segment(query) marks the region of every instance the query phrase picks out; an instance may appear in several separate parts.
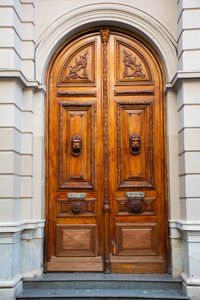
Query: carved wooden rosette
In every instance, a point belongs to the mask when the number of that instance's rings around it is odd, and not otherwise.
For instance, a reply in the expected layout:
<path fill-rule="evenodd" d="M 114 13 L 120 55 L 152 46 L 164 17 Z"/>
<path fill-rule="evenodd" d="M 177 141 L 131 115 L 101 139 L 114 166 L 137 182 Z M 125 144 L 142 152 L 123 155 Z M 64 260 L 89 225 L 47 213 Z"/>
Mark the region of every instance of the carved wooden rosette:
<path fill-rule="evenodd" d="M 85 213 L 85 212 L 87 209 L 87 204 L 84 200 L 74 199 L 70 201 L 69 202 L 69 210 L 70 210 L 72 214 L 77 215 L 79 215 Z"/>
<path fill-rule="evenodd" d="M 129 199 L 129 201 L 127 203 L 126 208 L 129 213 L 138 214 L 140 214 L 144 212 L 145 206 L 143 199 L 139 198 L 134 198 L 136 199 L 132 198 L 134 199 Z"/>
<path fill-rule="evenodd" d="M 145 209 L 145 205 L 144 201 L 145 193 L 143 192 L 127 192 L 126 195 L 128 199 L 128 202 L 126 204 L 126 209 L 129 213 L 134 214 L 139 214 L 143 213 Z"/>
<path fill-rule="evenodd" d="M 107 43 L 109 39 L 109 35 L 110 31 L 108 29 L 105 29 L 101 30 L 101 36 L 103 44 L 103 123 L 104 125 L 103 130 L 104 152 L 104 203 L 103 207 L 104 213 L 104 247 L 105 245 L 104 252 L 104 272 L 106 273 L 110 273 L 111 269 L 110 256 L 110 246 L 109 248 L 110 240 L 110 232 L 109 234 L 110 226 L 110 210 L 109 187 L 109 156 L 108 133 L 108 72 L 107 49 Z"/>
<path fill-rule="evenodd" d="M 57 200 L 56 211 L 57 217 L 61 218 L 66 217 L 87 217 L 94 217 L 96 214 L 96 198 L 91 198 L 87 199 L 83 198 L 77 199 L 79 198 L 69 198 L 71 199 L 65 198 L 58 198 Z"/>

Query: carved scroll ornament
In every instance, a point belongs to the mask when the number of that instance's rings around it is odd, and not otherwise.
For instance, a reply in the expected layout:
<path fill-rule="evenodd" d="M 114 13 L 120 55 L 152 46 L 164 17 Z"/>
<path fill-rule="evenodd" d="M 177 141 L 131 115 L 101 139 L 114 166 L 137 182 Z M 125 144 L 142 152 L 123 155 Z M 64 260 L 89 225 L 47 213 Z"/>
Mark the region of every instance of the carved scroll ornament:
<path fill-rule="evenodd" d="M 76 157 L 80 156 L 82 152 L 82 138 L 78 135 L 74 135 L 73 137 L 72 135 L 71 142 L 71 154 Z"/>
<path fill-rule="evenodd" d="M 145 76 L 144 72 L 143 74 L 142 66 L 141 64 L 137 64 L 136 61 L 136 57 L 133 57 L 133 55 L 125 50 L 123 50 L 123 54 L 124 54 L 123 58 L 124 68 L 123 74 L 123 78 L 127 78 L 131 77 L 136 78 L 144 78 Z"/>
<path fill-rule="evenodd" d="M 141 143 L 141 137 L 137 134 L 133 133 L 135 134 L 131 134 L 129 138 L 129 149 L 130 153 L 134 155 L 138 155 L 140 151 Z"/>
<path fill-rule="evenodd" d="M 84 54 L 80 55 L 78 59 L 75 59 L 75 64 L 74 66 L 70 66 L 70 70 L 69 73 L 66 78 L 69 79 L 88 79 L 87 67 L 88 61 L 88 52 L 87 50 Z"/>

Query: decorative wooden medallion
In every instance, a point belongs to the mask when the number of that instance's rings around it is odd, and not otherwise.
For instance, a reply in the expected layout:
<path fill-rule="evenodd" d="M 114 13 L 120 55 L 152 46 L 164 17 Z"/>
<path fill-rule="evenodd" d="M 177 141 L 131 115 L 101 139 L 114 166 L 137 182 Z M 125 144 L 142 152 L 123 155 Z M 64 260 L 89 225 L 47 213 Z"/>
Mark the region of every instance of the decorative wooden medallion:
<path fill-rule="evenodd" d="M 61 199 L 57 199 L 57 217 L 82 217 L 86 216 L 89 217 L 94 217 L 96 214 L 96 199 L 87 199 L 75 199 L 59 198 Z"/>

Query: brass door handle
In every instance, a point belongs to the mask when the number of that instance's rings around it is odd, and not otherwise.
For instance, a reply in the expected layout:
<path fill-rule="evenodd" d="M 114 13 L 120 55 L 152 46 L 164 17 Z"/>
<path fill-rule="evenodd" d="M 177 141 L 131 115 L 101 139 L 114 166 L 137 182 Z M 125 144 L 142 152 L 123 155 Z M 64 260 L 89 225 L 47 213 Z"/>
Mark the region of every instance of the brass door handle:
<path fill-rule="evenodd" d="M 130 135 L 129 140 L 129 150 L 132 155 L 138 155 L 140 151 L 141 145 L 141 138 L 138 134 L 134 133 Z"/>

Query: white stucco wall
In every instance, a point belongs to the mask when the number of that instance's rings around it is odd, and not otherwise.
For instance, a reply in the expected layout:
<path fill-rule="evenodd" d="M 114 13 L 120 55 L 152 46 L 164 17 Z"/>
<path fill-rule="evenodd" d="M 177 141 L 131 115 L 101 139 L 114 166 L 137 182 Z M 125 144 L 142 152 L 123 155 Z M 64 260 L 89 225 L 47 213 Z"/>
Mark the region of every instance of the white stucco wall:
<path fill-rule="evenodd" d="M 176 1 L 172 0 L 165 1 L 163 0 L 153 0 L 149 1 L 143 0 L 128 0 L 124 2 L 120 0 L 99 1 L 87 0 L 73 0 L 75 1 L 67 0 L 61 0 L 57 1 L 51 0 L 45 0 L 41 1 L 38 1 L 36 7 L 36 39 L 38 39 L 41 34 L 51 23 L 59 18 L 69 11 L 74 10 L 87 5 L 91 6 L 92 5 L 108 3 L 113 4 L 119 4 L 125 5 L 136 8 L 136 9 L 144 12 L 149 15 L 163 25 L 170 34 L 176 39 L 177 33 L 177 5 Z"/>
<path fill-rule="evenodd" d="M 127 0 L 125 4 L 122 0 L 111 1 L 73 0 L 1 0 L 0 5 L 0 163 L 0 263 L 2 267 L 0 274 L 0 295 L 6 299 L 14 299 L 16 291 L 21 288 L 21 278 L 40 275 L 43 270 L 42 258 L 43 254 L 44 198 L 44 98 L 45 94 L 44 77 L 48 63 L 55 50 L 70 36 L 77 31 L 91 27 L 96 24 L 107 25 L 111 24 L 133 30 L 147 40 L 158 53 L 163 63 L 166 75 L 167 134 L 168 166 L 169 213 L 171 256 L 171 270 L 174 275 L 182 274 L 186 289 L 194 299 L 199 299 L 200 273 L 200 220 L 199 216 L 200 200 L 200 142 L 200 35 L 200 0 L 160 0 Z M 178 50 L 178 55 L 176 55 L 176 45 Z"/>

